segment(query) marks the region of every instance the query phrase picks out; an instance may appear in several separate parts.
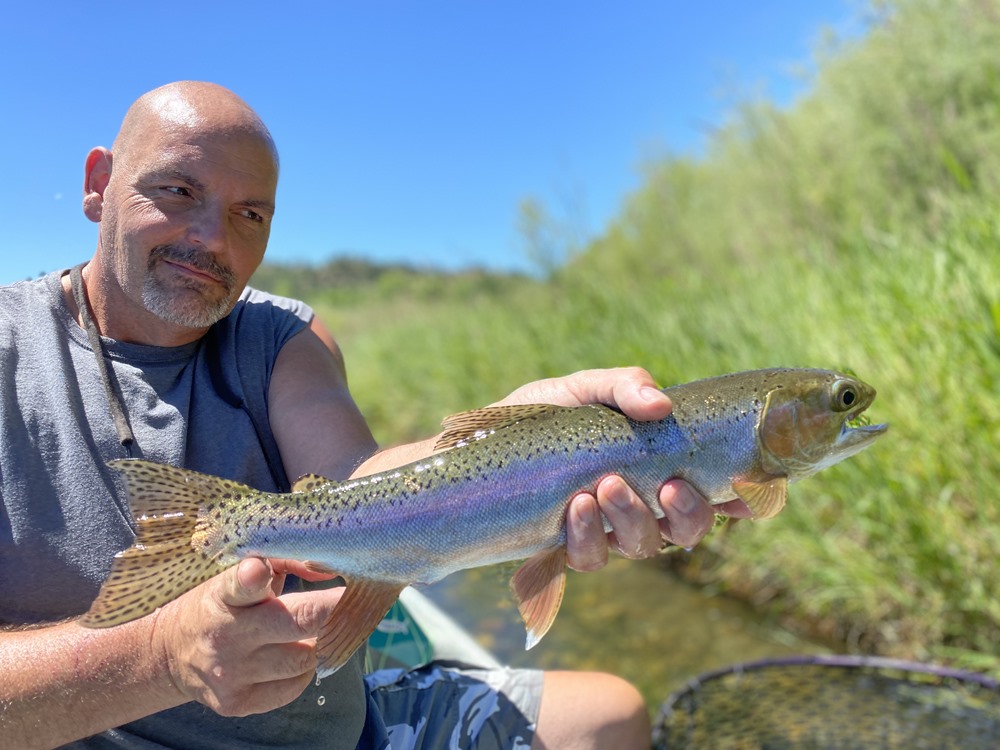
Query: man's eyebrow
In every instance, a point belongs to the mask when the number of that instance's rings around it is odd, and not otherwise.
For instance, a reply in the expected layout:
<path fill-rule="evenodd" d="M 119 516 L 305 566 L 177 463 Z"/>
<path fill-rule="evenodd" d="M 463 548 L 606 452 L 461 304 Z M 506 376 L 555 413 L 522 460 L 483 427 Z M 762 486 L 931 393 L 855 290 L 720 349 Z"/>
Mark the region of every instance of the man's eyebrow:
<path fill-rule="evenodd" d="M 190 174 L 186 172 L 176 169 L 163 169 L 161 170 L 155 170 L 147 177 L 154 180 L 159 179 L 172 179 L 184 182 L 198 190 L 204 190 L 206 185 Z"/>
<path fill-rule="evenodd" d="M 275 211 L 275 206 L 273 202 L 265 200 L 253 199 L 249 199 L 239 202 L 245 206 L 251 208 L 261 209 L 270 212 L 272 215 Z"/>
<path fill-rule="evenodd" d="M 204 183 L 190 174 L 181 170 L 175 169 L 166 169 L 154 172 L 151 176 L 152 179 L 173 179 L 187 183 L 194 189 L 202 191 L 206 189 Z M 248 199 L 239 202 L 245 206 L 251 208 L 264 210 L 274 214 L 275 212 L 275 205 L 273 201 L 258 199 Z"/>

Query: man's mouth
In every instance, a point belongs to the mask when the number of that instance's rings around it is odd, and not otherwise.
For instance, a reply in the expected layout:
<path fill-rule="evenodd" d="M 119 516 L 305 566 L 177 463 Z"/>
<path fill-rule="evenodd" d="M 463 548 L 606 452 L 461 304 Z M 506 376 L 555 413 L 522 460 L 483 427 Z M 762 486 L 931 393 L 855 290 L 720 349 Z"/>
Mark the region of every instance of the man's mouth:
<path fill-rule="evenodd" d="M 162 262 L 169 266 L 176 272 L 181 274 L 186 278 L 196 280 L 203 283 L 217 284 L 223 286 L 229 293 L 234 287 L 236 282 L 234 273 L 216 261 L 210 254 L 191 248 L 186 248 L 173 245 L 162 245 L 154 248 L 150 254 L 148 264 L 151 269 L 157 262 Z"/>
<path fill-rule="evenodd" d="M 222 280 L 216 276 L 200 268 L 184 263 L 169 259 L 164 259 L 163 263 L 186 275 L 216 283 L 222 283 Z"/>

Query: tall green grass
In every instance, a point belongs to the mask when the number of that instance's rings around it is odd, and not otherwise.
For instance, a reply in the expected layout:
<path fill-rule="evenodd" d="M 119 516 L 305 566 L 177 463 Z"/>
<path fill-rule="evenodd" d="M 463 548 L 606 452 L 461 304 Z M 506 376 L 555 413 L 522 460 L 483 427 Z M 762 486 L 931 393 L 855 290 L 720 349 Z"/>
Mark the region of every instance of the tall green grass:
<path fill-rule="evenodd" d="M 587 367 L 642 363 L 665 385 L 732 370 L 779 365 L 850 368 L 880 390 L 872 417 L 892 423 L 889 435 L 867 452 L 793 488 L 788 509 L 773 522 L 739 525 L 709 538 L 700 575 L 860 649 L 981 666 L 995 655 L 1000 616 L 996 553 L 1000 546 L 1000 507 L 996 485 L 1000 470 L 1000 269 L 995 249 L 1000 243 L 1000 211 L 956 218 L 941 239 L 922 247 L 880 242 L 853 248 L 853 260 L 786 256 L 710 276 L 610 278 L 581 272 L 509 298 L 459 310 L 446 305 L 398 321 L 378 334 L 346 341 L 355 395 L 386 441 L 431 433 L 443 413 L 493 401 L 523 381 Z"/>
<path fill-rule="evenodd" d="M 880 390 L 872 417 L 891 423 L 890 434 L 868 451 L 793 488 L 787 510 L 772 522 L 732 524 L 711 534 L 688 563 L 688 573 L 787 615 L 790 622 L 826 634 L 857 650 L 945 661 L 1000 672 L 996 646 L 1000 639 L 1000 491 L 1000 105 L 1000 3 L 995 0 L 913 0 L 879 4 L 880 20 L 863 39 L 824 52 L 812 93 L 785 112 L 761 103 L 740 109 L 701 160 L 669 159 L 648 165 L 646 181 L 605 234 L 548 278 L 417 298 L 404 287 L 349 307 L 319 293 L 310 299 L 341 334 L 354 394 L 383 443 L 429 434 L 444 414 L 493 401 L 523 382 L 582 368 L 641 364 L 665 385 L 732 370 L 781 365 L 849 368 Z"/>

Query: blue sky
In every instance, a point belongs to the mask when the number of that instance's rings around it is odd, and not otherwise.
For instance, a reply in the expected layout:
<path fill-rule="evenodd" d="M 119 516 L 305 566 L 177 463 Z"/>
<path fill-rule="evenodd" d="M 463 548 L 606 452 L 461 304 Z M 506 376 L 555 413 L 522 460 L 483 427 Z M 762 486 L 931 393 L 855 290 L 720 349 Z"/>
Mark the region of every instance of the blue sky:
<path fill-rule="evenodd" d="M 655 155 L 699 152 L 705 137 L 741 97 L 757 93 L 786 104 L 803 88 L 795 72 L 808 65 L 821 28 L 849 29 L 857 11 L 852 0 L 666 1 L 617 2 L 427 0 L 406 2 L 248 2 L 169 5 L 146 3 L 21 2 L 1 15 L 0 131 L 8 170 L 7 219 L 0 265 L 0 284 L 86 260 L 94 252 L 96 229 L 80 212 L 83 159 L 92 145 L 110 146 L 126 108 L 142 92 L 175 79 L 210 80 L 232 88 L 258 110 L 276 138 L 283 161 L 277 211 L 267 260 L 320 262 L 341 254 L 451 268 L 474 265 L 505 269 L 530 267 L 517 228 L 518 204 L 527 197 L 537 200 L 581 235 L 599 233 L 641 181 L 641 163 Z"/>

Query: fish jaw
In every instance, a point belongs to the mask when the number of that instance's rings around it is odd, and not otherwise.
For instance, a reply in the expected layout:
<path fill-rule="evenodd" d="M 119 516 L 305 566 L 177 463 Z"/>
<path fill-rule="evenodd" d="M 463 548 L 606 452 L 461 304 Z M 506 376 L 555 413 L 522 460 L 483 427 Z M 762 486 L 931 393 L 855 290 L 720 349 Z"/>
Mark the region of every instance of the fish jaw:
<path fill-rule="evenodd" d="M 828 464 L 821 462 L 817 465 L 816 472 L 856 454 L 870 446 L 880 437 L 888 431 L 889 427 L 887 423 L 865 425 L 852 427 L 846 420 L 830 452 Z"/>
<path fill-rule="evenodd" d="M 867 448 L 889 429 L 887 424 L 854 425 L 874 402 L 876 390 L 864 382 L 837 372 L 816 370 L 805 371 L 768 393 L 758 428 L 762 465 L 769 473 L 787 476 L 790 481 L 796 481 L 837 463 Z"/>

